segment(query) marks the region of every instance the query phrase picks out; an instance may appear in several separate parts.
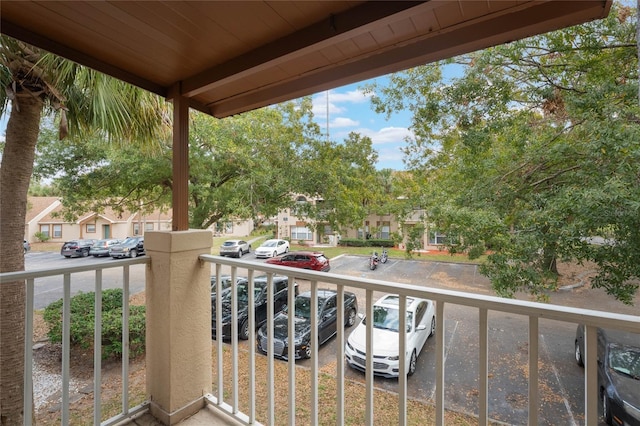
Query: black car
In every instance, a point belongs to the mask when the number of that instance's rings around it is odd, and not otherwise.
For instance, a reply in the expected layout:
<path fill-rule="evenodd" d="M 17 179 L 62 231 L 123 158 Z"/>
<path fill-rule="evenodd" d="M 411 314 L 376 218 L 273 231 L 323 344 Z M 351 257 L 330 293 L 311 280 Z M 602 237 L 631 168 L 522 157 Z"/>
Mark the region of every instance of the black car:
<path fill-rule="evenodd" d="M 236 283 L 237 294 L 238 328 L 238 337 L 247 341 L 249 334 L 248 301 L 249 281 L 245 278 Z M 254 280 L 255 323 L 257 328 L 267 320 L 267 308 L 268 304 L 267 293 L 267 276 L 258 276 Z M 288 277 L 284 276 L 273 276 L 274 294 L 274 313 L 280 312 L 286 304 L 288 299 Z M 232 291 L 223 291 L 222 302 L 222 339 L 227 340 L 231 338 L 232 322 Z M 212 336 L 215 340 L 217 336 L 217 325 L 215 297 L 212 297 Z M 295 294 L 297 295 L 298 289 L 297 284 L 295 286 Z"/>
<path fill-rule="evenodd" d="M 145 255 L 144 242 L 144 237 L 140 236 L 138 237 L 128 237 L 123 241 L 118 244 L 112 245 L 109 250 L 109 255 L 113 258 L 122 258 L 126 257 L 133 258 L 137 257 L 139 255 Z"/>
<path fill-rule="evenodd" d="M 295 316 L 295 359 L 310 358 L 311 354 L 311 292 L 307 291 L 296 297 L 293 312 Z M 317 291 L 318 303 L 318 333 L 319 345 L 323 344 L 337 333 L 337 292 L 329 289 L 322 289 Z M 288 316 L 291 310 L 287 308 L 274 317 L 274 356 L 283 359 L 288 359 Z M 349 327 L 355 324 L 357 316 L 357 299 L 354 293 L 344 291 L 345 326 Z M 268 349 L 267 340 L 267 328 L 265 324 L 258 330 L 257 343 L 257 348 L 261 353 L 266 354 Z"/>
<path fill-rule="evenodd" d="M 629 333 L 616 330 L 603 329 L 599 328 L 597 332 L 598 387 L 602 405 L 602 415 L 607 425 L 617 425 L 640 426 L 640 334 Z M 576 332 L 575 347 L 575 359 L 580 366 L 584 366 L 584 325 L 579 325 Z"/>
<path fill-rule="evenodd" d="M 232 278 L 231 275 L 225 275 L 220 275 L 221 287 L 222 285 L 221 293 L 224 297 L 227 293 L 231 291 Z M 216 299 L 216 276 L 212 274 L 211 279 L 211 300 L 213 304 Z M 238 283 L 248 280 L 244 277 L 236 277 L 236 283 Z"/>
<path fill-rule="evenodd" d="M 77 240 L 72 240 L 65 242 L 61 248 L 61 255 L 67 258 L 74 257 L 85 257 L 89 256 L 90 249 L 97 240 L 91 239 L 79 239 Z"/>

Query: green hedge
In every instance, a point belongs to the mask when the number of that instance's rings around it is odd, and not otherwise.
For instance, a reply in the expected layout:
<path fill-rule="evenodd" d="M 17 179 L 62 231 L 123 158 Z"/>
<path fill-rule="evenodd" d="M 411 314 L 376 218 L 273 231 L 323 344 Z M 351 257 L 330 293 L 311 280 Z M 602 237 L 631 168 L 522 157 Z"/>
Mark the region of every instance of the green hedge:
<path fill-rule="evenodd" d="M 109 289 L 102 292 L 102 357 L 106 358 L 122 356 L 122 297 L 123 293 L 121 289 Z M 88 349 L 93 347 L 94 339 L 94 332 L 95 292 L 80 293 L 71 298 L 70 342 L 72 346 Z M 145 306 L 129 306 L 129 350 L 131 358 L 141 355 L 145 349 Z M 63 301 L 61 299 L 46 306 L 43 317 L 49 327 L 48 337 L 52 343 L 62 342 L 62 315 Z"/>
<path fill-rule="evenodd" d="M 394 247 L 394 241 L 387 239 L 350 239 L 342 238 L 339 243 L 340 246 L 355 247 Z"/>

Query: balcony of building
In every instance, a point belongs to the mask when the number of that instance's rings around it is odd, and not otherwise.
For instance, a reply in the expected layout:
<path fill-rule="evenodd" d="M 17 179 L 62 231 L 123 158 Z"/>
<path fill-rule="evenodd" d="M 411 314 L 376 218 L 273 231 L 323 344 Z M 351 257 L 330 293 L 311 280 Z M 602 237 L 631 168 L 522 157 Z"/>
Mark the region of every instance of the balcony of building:
<path fill-rule="evenodd" d="M 430 409 L 426 423 L 440 425 L 447 424 L 453 405 L 449 391 L 459 370 L 466 370 L 475 376 L 473 391 L 465 397 L 473 401 L 473 412 L 461 413 L 480 425 L 493 424 L 492 405 L 501 390 L 490 384 L 496 372 L 490 356 L 502 342 L 494 340 L 496 328 L 512 328 L 522 341 L 519 349 L 524 352 L 526 385 L 521 424 L 542 424 L 551 395 L 541 379 L 544 350 L 543 330 L 566 325 L 584 324 L 586 328 L 584 383 L 584 402 L 573 415 L 575 424 L 598 425 L 599 396 L 597 382 L 596 329 L 602 327 L 640 333 L 640 317 L 439 289 L 423 285 L 408 284 L 278 267 L 252 261 L 223 258 L 211 255 L 211 234 L 205 231 L 150 232 L 146 239 L 148 256 L 90 266 L 0 274 L 0 284 L 24 279 L 27 294 L 25 338 L 32 342 L 34 285 L 42 277 L 59 276 L 64 288 L 64 309 L 60 422 L 65 425 L 77 423 L 69 390 L 70 323 L 69 302 L 77 273 L 91 274 L 96 294 L 101 294 L 103 270 L 114 268 L 122 271 L 123 303 L 128 304 L 130 267 L 145 264 L 146 322 L 146 400 L 134 404 L 130 399 L 128 362 L 122 363 L 121 406 L 114 415 L 101 404 L 101 338 L 95 338 L 94 359 L 93 419 L 84 419 L 84 424 L 188 425 L 217 424 L 377 424 L 380 394 L 391 396 L 393 416 L 398 424 L 415 424 L 415 399 L 408 394 L 407 362 L 401 359 L 398 381 L 385 381 L 394 390 L 381 392 L 377 378 L 370 374 L 375 360 L 367 357 L 365 372 L 357 382 L 346 377 L 350 369 L 345 360 L 345 345 L 348 329 L 339 326 L 331 349 L 311 345 L 311 357 L 302 368 L 293 359 L 293 352 L 285 352 L 290 361 L 277 360 L 272 339 L 267 343 L 267 357 L 256 352 L 255 316 L 250 308 L 248 341 L 238 339 L 237 308 L 232 309 L 232 339 L 226 342 L 211 339 L 211 275 L 247 275 L 251 286 L 258 275 L 287 275 L 291 287 L 295 281 L 316 296 L 319 288 L 332 288 L 338 292 L 337 323 L 345 322 L 342 294 L 346 291 L 358 291 L 360 312 L 372 318 L 372 306 L 380 293 L 395 293 L 402 298 L 419 297 L 435 301 L 436 329 L 426 348 L 435 360 L 424 402 Z M 469 346 L 466 365 L 452 365 L 446 339 L 454 323 L 449 315 L 458 306 L 474 312 L 470 327 L 475 328 L 475 341 Z M 25 353 L 25 424 L 32 425 L 32 384 L 33 348 L 28 344 Z M 317 338 L 318 319 L 312 310 L 311 342 Z M 273 305 L 268 305 L 267 328 L 273 330 Z M 123 339 L 123 359 L 128 359 L 128 336 L 125 332 Z M 352 406 L 351 399 L 356 392 L 362 395 L 360 406 Z M 101 318 L 96 317 L 96 336 L 100 336 Z M 267 300 L 273 300 L 273 287 L 268 286 Z M 294 337 L 290 333 L 287 347 L 295 347 Z M 332 361 L 319 364 L 320 353 Z M 294 292 L 289 292 L 288 305 L 293 306 Z M 249 306 L 253 304 L 253 292 L 249 291 Z M 367 343 L 370 354 L 373 343 L 370 338 Z M 401 319 L 406 308 L 400 303 Z M 399 338 L 401 351 L 406 342 Z M 124 313 L 123 322 L 126 327 L 128 319 Z M 367 333 L 373 333 L 369 323 Z"/>

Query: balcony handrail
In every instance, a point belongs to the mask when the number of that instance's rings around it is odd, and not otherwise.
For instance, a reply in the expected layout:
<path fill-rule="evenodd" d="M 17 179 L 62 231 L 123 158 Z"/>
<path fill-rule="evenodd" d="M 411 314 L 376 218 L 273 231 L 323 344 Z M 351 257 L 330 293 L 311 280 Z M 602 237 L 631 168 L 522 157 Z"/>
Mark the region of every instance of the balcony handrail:
<path fill-rule="evenodd" d="M 115 259 L 106 263 L 59 267 L 35 269 L 27 271 L 17 271 L 0 273 L 0 284 L 10 282 L 32 279 L 42 278 L 59 275 L 83 272 L 92 272 L 98 270 L 111 269 L 121 267 L 125 265 L 145 264 L 150 262 L 150 258 L 146 257 L 137 257 L 132 259 Z"/>

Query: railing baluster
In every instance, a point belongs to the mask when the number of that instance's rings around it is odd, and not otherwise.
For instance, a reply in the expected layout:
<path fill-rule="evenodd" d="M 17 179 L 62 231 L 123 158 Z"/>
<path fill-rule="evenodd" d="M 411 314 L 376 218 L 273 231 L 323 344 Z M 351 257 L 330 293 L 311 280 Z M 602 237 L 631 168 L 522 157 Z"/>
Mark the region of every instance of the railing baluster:
<path fill-rule="evenodd" d="M 479 346 L 479 411 L 478 416 L 479 418 L 478 425 L 488 425 L 488 340 L 488 312 L 486 308 L 479 308 L 479 326 L 478 330 Z"/>
<path fill-rule="evenodd" d="M 238 375 L 238 322 L 238 295 L 236 282 L 237 274 L 237 267 L 231 267 L 231 289 L 232 297 L 231 312 L 232 310 L 231 327 L 232 363 L 232 377 L 237 379 Z M 234 379 L 232 382 L 232 410 L 233 414 L 237 414 L 239 409 L 238 386 L 238 381 Z M 223 340 L 221 335 L 219 340 Z"/>
<path fill-rule="evenodd" d="M 406 295 L 399 295 L 399 324 L 398 328 L 399 352 L 398 350 L 399 358 L 398 396 L 399 400 L 398 406 L 399 414 L 398 425 L 406 425 L 407 421 L 406 417 L 407 383 L 407 366 L 406 362 L 407 344 L 407 335 L 406 328 L 407 330 L 406 311 L 407 299 Z"/>
<path fill-rule="evenodd" d="M 296 282 L 292 275 L 287 278 L 289 284 L 287 293 L 288 299 L 288 334 L 287 338 L 288 342 L 288 406 L 288 424 L 292 426 L 295 422 L 296 403 L 295 362 L 295 291 L 291 291 L 291 283 Z M 314 305 L 313 301 L 311 314 L 312 330 L 317 327 L 317 301 Z M 313 350 L 317 350 L 317 345 L 312 339 L 310 343 Z M 316 316 L 313 315 L 313 307 L 316 306 Z M 316 324 L 314 327 L 314 319 Z"/>
<path fill-rule="evenodd" d="M 223 342 L 222 335 L 223 337 L 222 314 L 222 288 L 221 279 L 222 265 L 218 263 L 215 265 L 216 287 L 216 337 L 217 371 L 217 375 L 216 379 L 217 383 L 217 404 L 222 405 L 224 401 L 224 365 Z M 235 283 L 231 284 L 235 287 Z"/>
<path fill-rule="evenodd" d="M 439 300 L 436 304 L 436 326 L 437 330 L 436 335 L 436 388 L 435 396 L 436 400 L 436 425 L 443 426 L 444 424 L 444 376 L 445 368 L 444 364 L 445 360 L 444 331 L 444 311 L 445 303 Z"/>
<path fill-rule="evenodd" d="M 256 415 L 256 358 L 255 350 L 252 350 L 254 343 L 256 340 L 256 328 L 255 309 L 248 309 L 249 333 L 249 373 L 249 416 L 250 424 L 255 423 Z M 249 269 L 247 278 L 249 283 L 248 290 L 248 306 L 255 306 L 255 294 L 254 271 L 253 269 Z"/>
<path fill-rule="evenodd" d="M 93 424 L 96 425 L 101 422 L 101 377 L 102 343 L 102 270 L 96 270 L 95 274 L 94 293 L 94 380 L 94 415 Z"/>
<path fill-rule="evenodd" d="M 122 409 L 122 413 L 127 414 L 129 411 L 129 357 L 130 348 L 129 329 L 129 303 L 130 269 L 129 265 L 124 265 L 123 270 L 123 294 L 122 329 Z"/>
<path fill-rule="evenodd" d="M 33 407 L 33 333 L 34 315 L 34 279 L 30 278 L 26 280 L 25 321 L 25 337 L 24 368 L 25 370 L 23 396 L 24 396 L 24 407 Z M 23 411 L 24 426 L 29 426 L 33 424 L 33 410 L 27 409 Z"/>
<path fill-rule="evenodd" d="M 69 404 L 70 360 L 70 278 L 70 274 L 64 274 L 63 283 L 63 316 L 62 339 L 62 381 L 62 425 L 69 425 Z"/>
<path fill-rule="evenodd" d="M 336 378 L 336 385 L 337 389 L 336 396 L 336 401 L 337 405 L 336 410 L 336 424 L 340 426 L 344 425 L 344 398 L 345 380 L 344 376 L 345 368 L 345 336 L 344 327 L 338 327 L 337 340 L 337 346 Z M 337 285 L 338 309 L 338 324 L 344 324 L 344 285 Z M 317 397 L 316 395 L 315 406 L 317 408 Z"/>
<path fill-rule="evenodd" d="M 273 281 L 273 273 L 268 273 L 267 277 L 267 377 L 268 383 L 267 400 L 268 404 L 267 425 L 275 425 L 274 390 L 273 388 L 275 376 L 274 371 L 274 350 L 273 346 L 274 342 L 274 304 L 273 300 L 274 296 Z M 289 311 L 295 307 L 289 306 Z"/>
<path fill-rule="evenodd" d="M 598 404 L 599 394 L 598 385 L 597 344 L 597 327 L 593 326 L 585 326 L 584 339 L 584 347 L 585 383 L 585 425 L 596 425 L 598 421 Z"/>
<path fill-rule="evenodd" d="M 366 383 L 366 403 L 365 424 L 369 426 L 373 426 L 374 418 L 373 368 L 373 325 L 374 321 L 373 316 L 373 291 L 368 289 L 366 292 L 366 354 L 369 354 L 366 357 L 365 379 Z"/>
<path fill-rule="evenodd" d="M 313 280 L 311 283 L 311 299 L 312 303 L 311 308 L 311 317 L 312 321 L 310 342 L 313 342 L 312 346 L 311 371 L 311 425 L 318 425 L 318 357 L 318 348 L 316 342 L 318 342 L 317 313 L 318 309 L 317 304 L 317 281 Z M 337 330 L 340 330 L 339 323 L 340 325 L 339 318 L 337 324 Z M 340 312 L 340 305 L 338 302 L 338 312 Z M 316 320 L 316 326 L 314 326 L 314 317 Z"/>
<path fill-rule="evenodd" d="M 539 404 L 538 383 L 538 366 L 539 344 L 539 327 L 538 318 L 530 316 L 529 319 L 529 382 L 528 386 L 529 392 L 529 417 L 528 424 L 533 425 L 538 424 L 538 408 Z"/>

